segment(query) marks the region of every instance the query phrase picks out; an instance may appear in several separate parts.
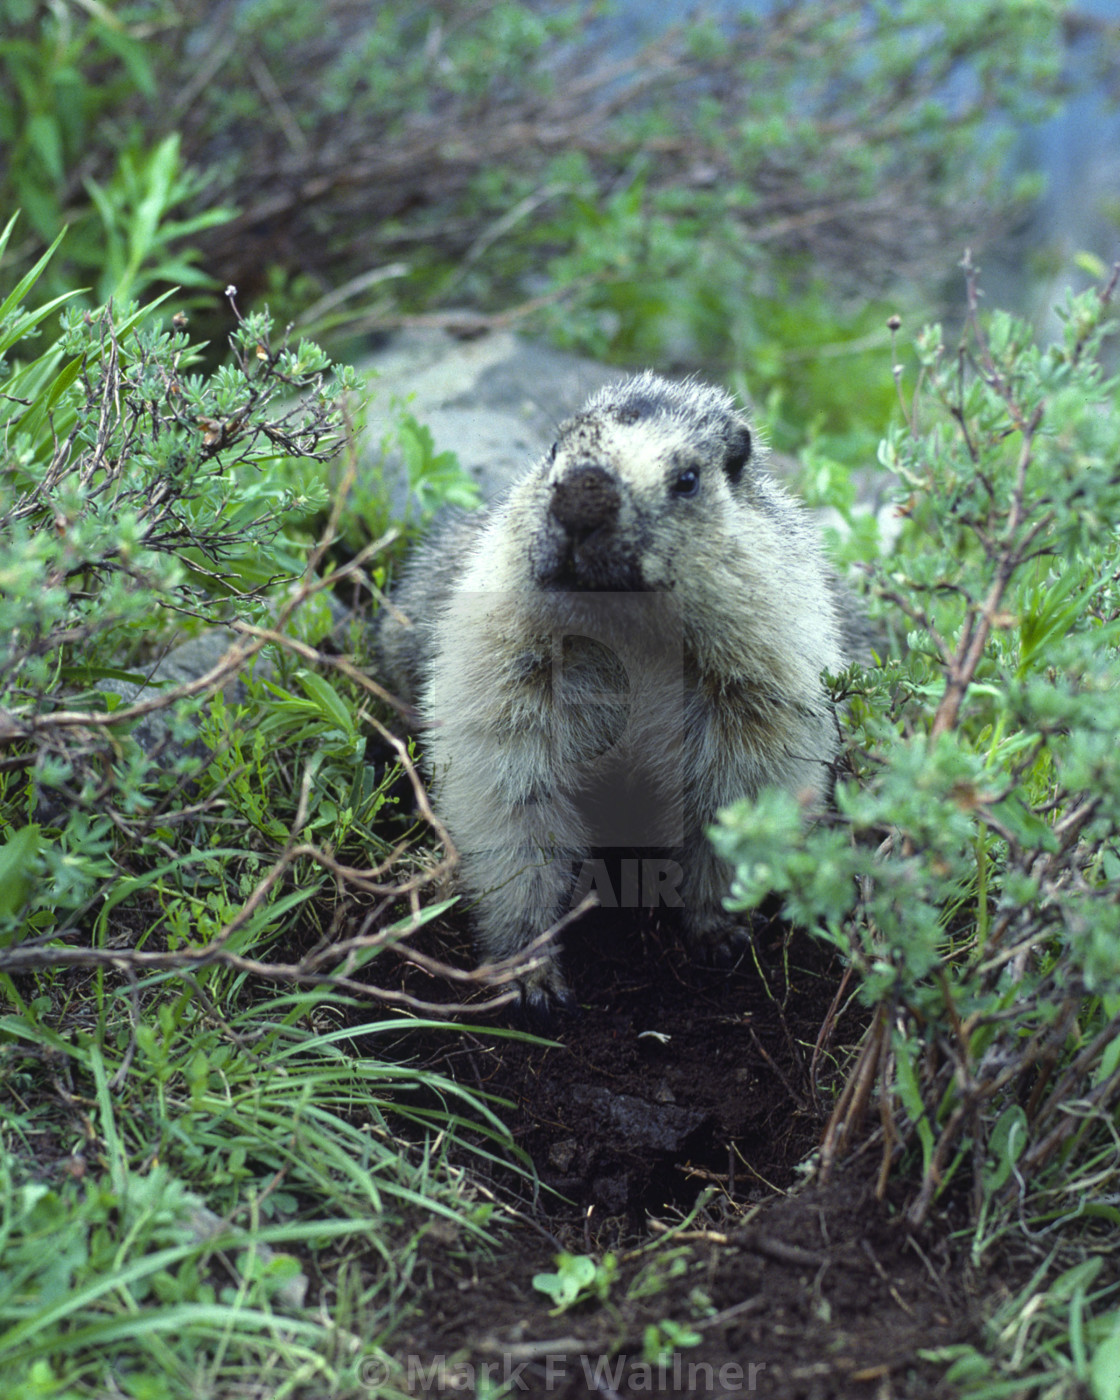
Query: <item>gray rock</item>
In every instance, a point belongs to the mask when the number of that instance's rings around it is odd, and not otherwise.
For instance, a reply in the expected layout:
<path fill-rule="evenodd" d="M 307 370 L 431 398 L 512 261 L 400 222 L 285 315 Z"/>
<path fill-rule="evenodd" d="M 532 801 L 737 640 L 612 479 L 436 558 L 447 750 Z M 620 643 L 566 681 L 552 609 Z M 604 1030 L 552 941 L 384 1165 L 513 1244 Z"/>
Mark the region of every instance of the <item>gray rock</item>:
<path fill-rule="evenodd" d="M 235 639 L 235 633 L 223 627 L 215 627 L 173 648 L 151 669 L 144 684 L 110 679 L 101 680 L 98 689 L 120 695 L 122 709 L 200 678 L 217 665 Z M 131 733 L 144 752 L 149 753 L 171 736 L 167 711 L 156 710 L 138 721 Z M 234 674 L 223 689 L 228 703 L 236 703 L 244 697 L 243 685 Z M 191 745 L 191 752 L 204 753 L 201 745 Z"/>
<path fill-rule="evenodd" d="M 549 443 L 557 425 L 579 409 L 594 389 L 624 377 L 624 371 L 501 331 L 462 341 L 442 330 L 412 329 L 399 332 L 358 368 L 369 374 L 374 395 L 366 424 L 370 449 L 365 455 L 371 470 L 379 461 L 379 443 L 395 422 L 392 402 L 408 400 L 407 409 L 431 431 L 436 451 L 455 451 L 461 465 L 477 482 L 485 500 L 499 494 Z M 407 485 L 401 461 L 390 459 L 381 469 L 389 487 L 394 516 L 404 517 L 407 509 Z"/>

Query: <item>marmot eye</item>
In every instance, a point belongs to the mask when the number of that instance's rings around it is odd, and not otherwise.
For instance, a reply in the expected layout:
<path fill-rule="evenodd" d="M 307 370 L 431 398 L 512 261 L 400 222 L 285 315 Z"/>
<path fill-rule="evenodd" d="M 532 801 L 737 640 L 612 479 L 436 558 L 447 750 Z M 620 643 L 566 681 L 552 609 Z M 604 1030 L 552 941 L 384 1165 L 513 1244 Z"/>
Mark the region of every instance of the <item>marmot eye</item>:
<path fill-rule="evenodd" d="M 681 497 L 689 497 L 694 496 L 698 493 L 700 486 L 700 471 L 696 468 L 687 468 L 679 473 L 670 486 L 670 490 L 673 495 Z"/>
<path fill-rule="evenodd" d="M 550 464 L 555 461 L 558 451 L 558 442 L 554 441 L 550 447 L 547 454 L 547 460 Z"/>

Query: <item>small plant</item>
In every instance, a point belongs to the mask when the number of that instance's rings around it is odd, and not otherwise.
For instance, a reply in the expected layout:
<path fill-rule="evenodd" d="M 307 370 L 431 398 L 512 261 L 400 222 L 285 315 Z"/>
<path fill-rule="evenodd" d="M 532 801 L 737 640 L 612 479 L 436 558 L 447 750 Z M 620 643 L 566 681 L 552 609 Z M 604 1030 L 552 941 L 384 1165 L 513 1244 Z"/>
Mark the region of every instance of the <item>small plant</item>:
<path fill-rule="evenodd" d="M 532 1278 L 533 1287 L 549 1296 L 555 1304 L 549 1315 L 557 1316 L 585 1301 L 594 1300 L 606 1303 L 619 1266 L 616 1257 L 610 1253 L 604 1254 L 599 1262 L 589 1256 L 561 1252 L 555 1257 L 556 1273 L 539 1273 Z"/>
<path fill-rule="evenodd" d="M 446 1144 L 457 1138 L 460 1115 L 470 1114 L 480 1150 L 509 1151 L 508 1138 L 489 1106 L 437 1076 L 339 1052 L 340 1034 L 308 1031 L 329 994 L 309 992 L 250 1004 L 239 1014 L 228 974 L 211 968 L 196 985 L 147 996 L 131 1035 L 120 997 L 108 990 L 88 1031 L 58 1035 L 49 996 L 0 1017 L 0 1067 L 5 1085 L 20 1084 L 34 1099 L 45 1056 L 88 1096 L 83 1124 L 45 1099 L 20 1122 L 7 1095 L 0 1103 L 0 1129 L 10 1150 L 0 1156 L 5 1228 L 0 1248 L 0 1359 L 7 1395 L 61 1397 L 104 1395 L 113 1375 L 130 1374 L 137 1391 L 188 1400 L 204 1365 L 218 1388 L 234 1394 L 267 1364 L 280 1377 L 302 1377 L 325 1392 L 360 1400 L 362 1359 L 388 1330 L 427 1231 L 438 1227 L 446 1250 L 461 1240 L 486 1241 L 491 1212 L 435 1148 L 411 1150 L 388 1126 L 395 1095 L 408 1098 L 407 1121 L 418 1138 Z M 345 1284 L 347 1303 L 328 1321 L 305 1307 L 308 1257 L 319 1259 Z M 34 1140 L 48 1128 L 71 1142 L 57 1186 L 34 1178 L 19 1137 Z M 361 1026 L 364 1034 L 400 1033 L 388 1022 Z M 220 1025 L 210 1013 L 221 1004 L 231 1019 Z M 350 1331 L 341 1345 L 337 1327 L 345 1313 Z M 370 1270 L 345 1261 L 375 1259 Z"/>
<path fill-rule="evenodd" d="M 20 208 L 42 247 L 69 225 L 69 237 L 60 258 L 41 272 L 51 290 L 79 285 L 82 304 L 101 305 L 139 297 L 154 286 L 212 290 L 219 286 L 199 269 L 195 239 L 233 217 L 234 209 L 199 198 L 212 180 L 184 164 L 179 134 L 165 130 L 153 143 L 148 135 L 158 124 L 139 118 L 143 105 L 163 103 L 168 86 L 152 36 L 162 31 L 164 38 L 179 27 L 160 0 L 144 0 L 126 7 L 110 1 L 88 8 L 67 3 L 51 7 L 17 4 L 7 7 L 0 51 L 0 138 L 6 158 L 0 173 L 0 208 Z"/>
<path fill-rule="evenodd" d="M 680 1324 L 665 1318 L 660 1322 L 647 1325 L 643 1331 L 643 1342 L 642 1357 L 645 1364 L 655 1368 L 667 1366 L 677 1351 L 699 1345 L 702 1340 L 702 1335 L 686 1325 Z"/>
<path fill-rule="evenodd" d="M 231 221 L 235 211 L 227 207 L 202 208 L 200 212 L 175 218 L 175 212 L 197 205 L 208 178 L 183 167 L 179 134 L 171 133 L 150 150 L 133 145 L 124 150 L 110 179 L 103 185 L 88 177 L 85 185 L 101 227 L 94 228 L 96 255 L 91 260 L 98 271 L 92 295 L 96 305 L 139 298 L 154 286 L 216 290 L 219 285 L 198 267 L 199 253 L 193 242 L 206 230 Z M 188 292 L 179 299 L 189 304 L 193 299 Z"/>
<path fill-rule="evenodd" d="M 69 222 L 67 285 L 104 285 L 101 255 L 107 244 L 115 272 L 148 245 L 142 278 L 180 284 L 186 248 L 241 286 L 257 288 L 284 320 L 306 312 L 322 328 L 382 329 L 410 313 L 434 313 L 468 329 L 513 316 L 601 356 L 749 374 L 756 399 L 777 393 L 783 432 L 816 419 L 831 436 L 864 435 L 874 423 L 844 387 L 853 369 L 874 401 L 883 397 L 859 348 L 869 330 L 868 292 L 940 280 L 944 246 L 994 226 L 1038 184 L 1007 179 L 1007 140 L 1044 115 L 1074 70 L 1060 4 L 944 7 L 929 0 L 872 8 L 852 0 L 805 0 L 668 26 L 642 47 L 621 39 L 593 6 L 445 3 L 439 8 L 348 0 L 227 5 L 221 0 L 107 0 L 96 5 L 12 3 L 0 46 L 0 141 L 11 158 L 0 178 L 0 206 L 26 208 L 38 239 L 18 251 L 28 262 Z M 141 231 L 158 190 L 169 214 L 165 242 L 151 245 Z M 152 178 L 173 148 L 179 162 L 172 182 Z M 1112 31 L 1100 25 L 1093 45 L 1107 67 Z M 206 227 L 211 210 L 235 212 Z"/>
<path fill-rule="evenodd" d="M 391 530 L 415 532 L 428 523 L 436 511 L 446 506 L 472 510 L 482 502 L 478 486 L 459 464 L 456 454 L 448 450 L 437 452 L 431 430 L 416 419 L 406 406 L 390 405 L 396 411 L 392 427 L 380 443 L 381 464 L 351 485 L 340 527 L 345 545 L 356 551 L 372 540 L 380 539 Z M 395 476 L 389 474 L 396 465 Z"/>

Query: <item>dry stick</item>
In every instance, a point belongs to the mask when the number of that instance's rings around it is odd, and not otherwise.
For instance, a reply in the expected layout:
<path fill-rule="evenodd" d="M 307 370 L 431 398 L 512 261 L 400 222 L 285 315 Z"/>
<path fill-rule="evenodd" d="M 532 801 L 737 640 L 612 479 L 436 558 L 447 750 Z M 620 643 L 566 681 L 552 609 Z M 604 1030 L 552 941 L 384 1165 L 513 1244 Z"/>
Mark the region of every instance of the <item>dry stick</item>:
<path fill-rule="evenodd" d="M 946 690 L 935 714 L 930 737 L 936 739 L 955 726 L 965 696 L 981 659 L 1010 579 L 1025 557 L 1030 543 L 1049 521 L 1049 516 L 1037 521 L 1021 540 L 1015 541 L 1025 519 L 1025 496 L 1026 476 L 1032 458 L 1033 438 L 1043 417 L 1043 405 L 1036 408 L 1026 425 L 1009 389 L 992 360 L 988 344 L 978 320 L 979 307 L 976 274 L 969 250 L 962 261 L 967 275 L 968 317 L 982 351 L 984 378 L 1005 403 L 1012 418 L 1023 433 L 1023 444 L 1020 452 L 1007 520 L 1000 545 L 996 575 L 976 617 L 972 615 L 963 626 L 957 650 L 948 667 Z M 955 414 L 968 443 L 967 429 L 960 411 Z M 959 371 L 964 371 L 963 352 Z"/>
<path fill-rule="evenodd" d="M 535 956 L 555 940 L 563 930 L 599 904 L 598 896 L 590 893 L 573 909 L 564 914 L 550 926 L 514 954 L 504 959 L 482 964 L 471 970 L 449 968 L 437 960 L 410 947 L 398 946 L 395 951 L 421 968 L 453 981 L 501 984 L 522 977 L 547 964 L 549 958 Z"/>
<path fill-rule="evenodd" d="M 400 711 L 409 708 L 345 657 L 326 654 L 312 646 L 272 628 L 262 627 L 238 620 L 229 624 L 231 630 L 257 640 L 262 646 L 267 643 L 280 647 L 316 665 L 336 670 L 379 700 Z M 345 571 L 353 572 L 359 561 L 369 557 L 364 549 Z M 331 578 L 332 583 L 345 575 L 341 568 Z M 383 546 L 389 535 L 377 543 Z M 380 729 L 376 721 L 370 721 Z"/>
<path fill-rule="evenodd" d="M 858 1055 L 855 1067 L 849 1075 L 824 1132 L 821 1145 L 821 1180 L 827 1182 L 837 1155 L 845 1150 L 853 1133 L 865 1116 L 877 1077 L 878 1067 L 882 1059 L 884 1038 L 889 1038 L 886 1007 L 879 1005 L 875 1019 L 865 1036 Z"/>
<path fill-rule="evenodd" d="M 79 484 L 84 488 L 89 488 L 98 470 L 103 469 L 106 445 L 109 439 L 110 413 L 110 402 L 119 416 L 119 403 L 117 399 L 119 348 L 114 328 L 110 327 L 108 357 L 103 379 L 98 424 L 94 449 L 88 465 L 79 478 Z M 88 369 L 88 363 L 83 370 L 83 377 Z M 107 474 L 112 475 L 110 467 Z"/>
<path fill-rule="evenodd" d="M 751 1038 L 756 1049 L 768 1067 L 781 1084 L 789 1100 L 798 1106 L 798 1110 L 805 1111 L 806 1105 L 786 1074 L 781 1069 L 766 1049 L 756 1032 L 753 1024 L 748 1024 L 748 1028 Z"/>
<path fill-rule="evenodd" d="M 313 986 L 332 985 L 370 999 L 400 1005 L 425 1014 L 448 1016 L 468 1011 L 476 1015 L 508 1005 L 521 994 L 513 988 L 482 1003 L 433 1003 L 399 992 L 354 981 L 345 971 L 317 972 L 318 967 L 333 958 L 352 966 L 355 953 L 387 946 L 425 970 L 446 979 L 473 984 L 510 982 L 529 973 L 545 962 L 536 954 L 597 902 L 591 895 L 513 957 L 468 971 L 452 968 L 398 945 L 423 925 L 416 915 L 410 924 L 332 946 L 292 964 L 262 962 L 230 952 L 226 944 L 260 906 L 271 888 L 298 858 L 309 857 L 331 864 L 315 846 L 290 843 L 238 911 L 212 941 L 202 947 L 168 952 L 111 949 L 32 947 L 25 945 L 0 951 L 0 971 L 14 973 L 47 966 L 92 967 L 120 967 L 130 972 L 179 970 L 217 963 L 265 979 Z M 306 811 L 306 773 L 300 807 Z M 297 813 L 296 829 L 303 823 Z"/>
<path fill-rule="evenodd" d="M 546 960 L 536 956 L 544 947 L 556 939 L 566 927 L 598 904 L 597 896 L 588 895 L 578 906 L 564 915 L 516 953 L 505 959 L 480 965 L 470 970 L 454 968 L 407 945 L 404 941 L 422 925 L 417 918 L 407 927 L 394 926 L 374 934 L 363 934 L 328 946 L 305 956 L 296 967 L 310 975 L 320 966 L 345 957 L 352 963 L 354 953 L 385 947 L 422 969 L 449 981 L 471 984 L 502 984 L 526 975 L 544 964 Z"/>
<path fill-rule="evenodd" d="M 884 586 L 876 584 L 876 595 L 895 606 L 905 616 L 926 632 L 935 645 L 942 662 L 947 666 L 951 664 L 953 654 L 951 648 L 939 632 L 926 609 L 914 604 L 900 593 Z M 941 585 L 937 591 L 950 591 L 949 585 Z"/>
<path fill-rule="evenodd" d="M 879 1099 L 880 1121 L 883 1137 L 883 1145 L 879 1171 L 875 1188 L 876 1201 L 885 1200 L 894 1150 L 899 1141 L 899 1134 L 892 1111 L 891 1096 L 886 1087 L 891 1082 L 894 1065 L 894 1051 L 890 1035 L 884 1034 L 881 1044 L 881 1053 L 876 1072 L 876 1078 L 880 1085 Z"/>
<path fill-rule="evenodd" d="M 107 727 L 138 719 L 183 699 L 217 688 L 263 648 L 264 641 L 246 643 L 238 641 L 233 643 L 214 666 L 201 677 L 161 693 L 156 697 L 112 712 L 92 711 L 58 711 L 22 720 L 8 714 L 6 718 L 11 727 L 0 733 L 0 740 L 17 738 L 26 739 L 37 733 L 76 726 Z"/>
<path fill-rule="evenodd" d="M 854 974 L 853 964 L 848 964 L 844 970 L 841 981 L 827 1011 L 816 1038 L 810 1061 L 808 1078 L 810 1094 L 815 1109 L 819 1109 L 821 1100 L 818 1088 L 818 1082 L 820 1062 L 834 1034 L 840 1007 L 850 981 Z"/>
<path fill-rule="evenodd" d="M 352 885 L 363 893 L 399 897 L 433 883 L 445 874 L 454 862 L 452 858 L 448 858 L 408 879 L 394 884 L 379 883 L 382 874 L 393 867 L 407 848 L 407 843 L 398 844 L 378 866 L 365 869 L 342 864 L 328 851 L 312 845 L 300 847 L 295 854 L 312 858 L 337 878 L 340 883 Z"/>
<path fill-rule="evenodd" d="M 214 964 L 266 980 L 310 986 L 328 985 L 370 1000 L 400 1006 L 419 1013 L 447 1017 L 465 1012 L 479 1014 L 504 1007 L 520 997 L 515 988 L 482 1002 L 457 1004 L 428 1002 L 403 992 L 370 985 L 335 972 L 313 973 L 302 964 L 280 964 L 263 962 L 233 953 L 224 945 L 250 914 L 266 891 L 259 885 L 238 915 L 207 946 L 171 952 L 146 952 L 130 949 L 56 948 L 13 948 L 0 951 L 0 971 L 13 974 L 44 967 L 117 968 L 131 972 L 180 971 Z M 270 872 L 269 887 L 287 866 L 279 866 Z M 401 937 L 413 930 L 401 930 Z"/>

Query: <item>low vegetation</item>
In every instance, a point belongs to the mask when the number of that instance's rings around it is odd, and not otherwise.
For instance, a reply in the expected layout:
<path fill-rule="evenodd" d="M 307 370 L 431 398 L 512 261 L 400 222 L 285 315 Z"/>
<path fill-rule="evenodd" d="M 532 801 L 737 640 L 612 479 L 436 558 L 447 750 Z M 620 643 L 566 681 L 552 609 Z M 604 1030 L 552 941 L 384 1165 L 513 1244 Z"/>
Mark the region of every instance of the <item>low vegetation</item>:
<path fill-rule="evenodd" d="M 919 382 L 909 394 L 901 378 L 902 419 L 881 445 L 880 462 L 898 478 L 902 533 L 888 560 L 874 571 L 880 615 L 896 636 L 881 666 L 836 679 L 837 694 L 847 698 L 850 771 L 837 785 L 835 813 L 800 840 L 802 819 L 794 799 L 777 794 L 726 813 L 714 839 L 738 869 L 733 901 L 748 910 L 776 892 L 789 919 L 840 946 L 854 974 L 846 991 L 872 1010 L 871 1024 L 824 1133 L 821 1166 L 826 1175 L 856 1143 L 877 1144 L 880 1193 L 899 1166 L 918 1181 L 905 1213 L 912 1227 L 926 1222 L 939 1201 L 963 1191 L 971 1204 L 973 1261 L 1010 1246 L 1039 1264 L 1026 1296 L 1035 1297 L 1045 1278 L 1054 1303 L 1070 1312 L 1062 1340 L 1023 1335 L 1008 1308 L 997 1325 L 1016 1340 L 1014 1374 L 1024 1393 L 1063 1372 L 1102 1396 L 1115 1393 L 1120 1281 L 1112 1266 L 1120 1153 L 1115 1124 L 1120 1097 L 1120 778 L 1115 737 L 1120 730 L 1120 607 L 1114 551 L 1120 520 L 1120 379 L 1105 369 L 1103 339 L 1114 330 L 1119 265 L 1101 288 L 1067 300 L 1062 339 L 1040 348 L 1026 325 L 1004 314 L 980 317 L 977 275 L 969 269 L 969 316 L 958 344 L 932 326 L 918 338 Z M 952 1370 L 957 1378 L 1005 1374 L 969 1349 Z"/>
<path fill-rule="evenodd" d="M 833 679 L 846 704 L 847 767 L 831 814 L 806 831 L 797 805 L 779 795 L 727 813 L 713 837 L 736 866 L 738 906 L 773 909 L 841 954 L 846 971 L 813 1052 L 830 1105 L 815 1166 L 825 1178 L 874 1155 L 878 1191 L 913 1231 L 942 1232 L 970 1266 L 1011 1280 L 983 1333 L 932 1358 L 962 1395 L 1120 1396 L 1120 1280 L 1114 1255 L 1120 1078 L 1118 574 L 1120 391 L 1107 338 L 1116 325 L 1117 275 L 1068 301 L 1053 345 L 1010 316 L 984 313 L 971 266 L 964 330 L 887 328 L 898 276 L 935 304 L 943 248 L 1006 217 L 991 188 L 1001 119 L 1044 112 L 1059 76 L 1061 7 L 804 2 L 721 27 L 677 29 L 607 68 L 587 64 L 596 16 L 511 5 L 405 7 L 302 3 L 78 5 L 15 5 L 0 44 L 0 208 L 23 211 L 0 240 L 0 1372 L 15 1399 L 394 1395 L 404 1383 L 394 1348 L 444 1267 L 471 1281 L 509 1236 L 511 1181 L 529 1199 L 536 1180 L 502 1103 L 481 1085 L 414 1061 L 416 1046 L 460 1035 L 442 1017 L 510 1000 L 468 971 L 446 967 L 447 998 L 427 1001 L 412 973 L 442 970 L 424 937 L 449 908 L 447 849 L 369 662 L 369 614 L 399 540 L 444 502 L 470 504 L 470 486 L 404 405 L 383 444 L 362 446 L 364 381 L 278 317 L 342 338 L 426 316 L 470 330 L 514 322 L 598 354 L 735 377 L 743 363 L 779 447 L 801 451 L 811 492 L 847 516 L 839 557 L 862 572 L 883 641 L 881 665 Z M 626 1316 L 647 1367 L 700 1342 L 720 1311 L 692 1280 L 699 1242 L 735 1234 L 705 1194 L 657 1237 L 615 1250 L 585 1232 L 535 1273 L 536 1315 L 571 1331 L 600 1313 L 608 1360 Z M 880 440 L 902 527 L 887 555 L 850 478 Z M 409 473 L 409 518 L 394 520 L 376 463 L 392 449 Z M 169 663 L 184 644 L 207 658 L 186 677 Z M 668 1313 L 670 1281 L 689 1278 L 688 1304 Z"/>
<path fill-rule="evenodd" d="M 511 323 L 613 359 L 734 376 L 750 365 L 750 390 L 779 438 L 797 441 L 808 424 L 848 442 L 849 460 L 874 451 L 871 405 L 883 422 L 890 404 L 878 371 L 885 293 L 945 280 L 944 251 L 986 237 L 1018 216 L 1039 182 L 1029 172 L 1007 179 L 1014 134 L 1047 113 L 1066 82 L 1064 35 L 1074 20 L 1062 3 L 938 5 L 919 0 L 870 8 L 856 0 L 817 0 L 724 12 L 644 36 L 606 6 L 445 1 L 429 5 L 299 0 L 143 0 L 86 7 L 68 0 L 58 6 L 14 5 L 0 47 L 0 137 L 12 154 L 0 171 L 0 208 L 25 210 L 18 258 L 31 260 L 70 224 L 49 290 L 89 287 L 90 302 L 184 286 L 213 336 L 215 297 L 228 282 L 317 334 L 381 330 L 419 316 L 469 329 Z M 1093 30 L 1103 56 L 1116 35 L 1101 23 Z M 845 375 L 833 373 L 841 344 Z"/>
<path fill-rule="evenodd" d="M 266 313 L 241 317 L 233 305 L 229 364 L 201 374 L 188 335 L 157 307 L 62 311 L 62 331 L 36 358 L 8 364 L 0 381 L 0 636 L 0 965 L 4 1232 L 0 1317 L 0 1364 L 9 1396 L 182 1395 L 262 1384 L 365 1395 L 364 1377 L 434 1230 L 443 1249 L 484 1244 L 491 1207 L 447 1151 L 519 1160 L 499 1117 L 475 1092 L 386 1058 L 346 1053 L 356 1035 L 378 1045 L 401 1034 L 377 1009 L 336 1020 L 361 966 L 437 913 L 414 898 L 433 871 L 401 877 L 369 866 L 391 852 L 391 830 L 378 824 L 392 770 L 379 781 L 362 759 L 370 723 L 358 670 L 340 657 L 333 672 L 311 644 L 335 625 L 321 586 L 327 566 L 306 525 L 326 505 L 320 464 L 346 447 L 356 379 L 310 344 L 276 341 Z M 28 346 L 31 333 L 59 315 L 57 300 L 27 312 L 36 268 L 0 304 L 1 350 Z M 333 887 L 351 890 L 358 904 L 404 908 L 404 921 L 365 919 L 377 932 L 329 942 Z M 211 639 L 213 660 L 180 685 L 160 679 L 158 662 L 171 644 Z M 302 1306 L 305 1292 L 330 1276 L 330 1323 Z M 299 965 L 291 943 L 297 927 L 309 954 Z M 331 577 L 361 572 L 361 553 Z"/>

